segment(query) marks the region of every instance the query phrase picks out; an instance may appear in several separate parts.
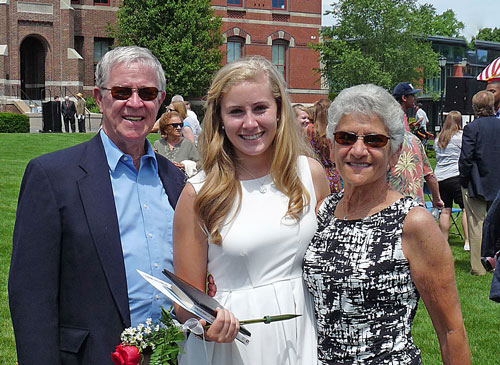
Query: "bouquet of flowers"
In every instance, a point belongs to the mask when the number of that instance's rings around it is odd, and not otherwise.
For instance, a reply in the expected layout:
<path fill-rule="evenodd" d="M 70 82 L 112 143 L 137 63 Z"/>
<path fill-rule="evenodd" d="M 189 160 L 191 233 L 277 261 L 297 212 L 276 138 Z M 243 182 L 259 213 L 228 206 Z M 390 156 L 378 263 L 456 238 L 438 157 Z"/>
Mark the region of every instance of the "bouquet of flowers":
<path fill-rule="evenodd" d="M 175 324 L 170 312 L 172 308 L 168 311 L 162 308 L 162 314 L 159 324 L 154 325 L 151 319 L 147 319 L 145 324 L 140 324 L 136 327 L 131 327 L 124 330 L 121 335 L 121 344 L 115 348 L 115 352 L 110 355 L 115 365 L 142 365 L 144 364 L 157 365 L 177 364 L 178 353 L 182 353 L 182 349 L 179 344 L 185 339 L 183 331 Z"/>

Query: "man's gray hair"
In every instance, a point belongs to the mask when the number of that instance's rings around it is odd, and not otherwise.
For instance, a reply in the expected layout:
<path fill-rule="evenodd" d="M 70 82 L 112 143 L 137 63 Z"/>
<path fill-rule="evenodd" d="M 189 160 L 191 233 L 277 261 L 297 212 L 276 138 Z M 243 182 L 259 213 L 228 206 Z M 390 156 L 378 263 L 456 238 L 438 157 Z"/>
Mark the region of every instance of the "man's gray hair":
<path fill-rule="evenodd" d="M 179 101 L 177 102 L 184 102 L 184 98 L 180 95 L 174 95 L 171 100 L 171 104 L 173 102 Z"/>
<path fill-rule="evenodd" d="M 382 121 L 388 130 L 391 144 L 391 149 L 393 152 L 397 151 L 403 141 L 405 132 L 404 123 L 404 114 L 399 103 L 394 98 L 390 93 L 381 87 L 371 84 L 363 84 L 344 89 L 333 101 L 328 112 L 328 123 L 326 131 L 327 138 L 333 142 L 336 128 L 341 118 L 345 115 L 356 113 L 367 115 L 376 114 Z"/>
<path fill-rule="evenodd" d="M 107 83 L 112 67 L 122 63 L 128 66 L 131 64 L 138 63 L 142 66 L 149 66 L 157 75 L 158 88 L 161 96 L 161 91 L 165 91 L 166 81 L 163 69 L 158 59 L 153 55 L 151 51 L 145 48 L 136 46 L 125 46 L 123 47 L 117 47 L 107 52 L 98 63 L 95 73 L 96 86 L 100 88 L 104 88 L 108 87 Z"/>

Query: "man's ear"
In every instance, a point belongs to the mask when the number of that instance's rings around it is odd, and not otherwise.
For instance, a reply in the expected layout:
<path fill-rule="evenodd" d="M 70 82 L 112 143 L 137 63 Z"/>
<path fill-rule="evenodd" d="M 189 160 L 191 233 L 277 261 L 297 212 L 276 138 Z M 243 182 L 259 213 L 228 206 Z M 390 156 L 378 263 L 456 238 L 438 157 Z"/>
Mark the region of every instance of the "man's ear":
<path fill-rule="evenodd" d="M 96 87 L 94 87 L 93 91 L 93 95 L 97 105 L 98 105 L 99 109 L 101 113 L 103 112 L 102 105 L 102 91 L 100 88 Z"/>
<path fill-rule="evenodd" d="M 165 100 L 166 94 L 166 93 L 167 92 L 163 91 L 162 90 L 161 95 L 159 99 L 159 103 L 160 107 L 162 105 L 164 100 Z"/>

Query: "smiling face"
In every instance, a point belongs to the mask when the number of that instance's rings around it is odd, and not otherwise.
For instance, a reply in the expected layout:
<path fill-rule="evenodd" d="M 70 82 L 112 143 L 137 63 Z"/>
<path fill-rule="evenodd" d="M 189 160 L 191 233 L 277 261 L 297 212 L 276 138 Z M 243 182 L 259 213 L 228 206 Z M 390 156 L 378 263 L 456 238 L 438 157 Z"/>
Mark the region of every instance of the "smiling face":
<path fill-rule="evenodd" d="M 374 184 L 387 184 L 386 179 L 386 175 L 389 167 L 396 163 L 398 158 L 398 153 L 391 153 L 389 142 L 383 148 L 377 148 L 367 147 L 364 143 L 362 137 L 359 137 L 355 144 L 351 146 L 346 146 L 333 142 L 333 148 L 330 149 L 332 162 L 335 161 L 336 166 L 344 182 L 346 188 L 351 187 L 366 186 Z M 376 114 L 366 115 L 357 113 L 354 113 L 342 116 L 336 128 L 336 132 L 342 131 L 354 133 L 358 135 L 379 134 L 389 136 L 389 132 L 380 118 Z"/>
<path fill-rule="evenodd" d="M 277 128 L 277 117 L 278 109 L 277 104 L 271 90 L 269 82 L 266 77 L 261 76 L 255 80 L 242 82 L 235 85 L 222 97 L 220 105 L 220 113 L 225 130 L 225 134 L 233 146 L 237 157 L 242 159 L 259 157 L 271 160 L 272 155 L 271 146 L 275 137 Z"/>
<path fill-rule="evenodd" d="M 310 118 L 309 120 L 309 115 L 304 110 L 298 109 L 296 111 L 297 116 L 296 120 L 303 132 L 304 133 L 306 133 L 306 130 L 308 126 L 311 122 Z"/>
<path fill-rule="evenodd" d="M 101 112 L 103 113 L 103 129 L 107 136 L 124 152 L 133 155 L 140 151 L 144 152 L 144 145 L 145 139 L 155 122 L 157 113 L 165 95 L 163 91 L 158 97 L 151 101 L 144 101 L 140 97 L 135 89 L 129 99 L 123 100 L 114 99 L 109 90 L 103 90 L 98 88 L 94 88 L 94 96 Z M 148 66 L 144 66 L 138 63 L 133 63 L 128 65 L 121 63 L 112 67 L 107 81 L 106 89 L 115 86 L 129 87 L 134 89 L 148 87 L 158 87 L 158 82 L 156 73 Z"/>

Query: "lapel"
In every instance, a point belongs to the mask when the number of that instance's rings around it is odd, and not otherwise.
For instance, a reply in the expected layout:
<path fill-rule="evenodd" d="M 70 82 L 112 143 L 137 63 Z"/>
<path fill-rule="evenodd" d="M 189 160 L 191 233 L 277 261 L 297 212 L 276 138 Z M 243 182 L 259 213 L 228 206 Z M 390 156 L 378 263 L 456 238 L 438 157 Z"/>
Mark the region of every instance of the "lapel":
<path fill-rule="evenodd" d="M 158 164 L 158 173 L 164 187 L 166 193 L 168 197 L 169 203 L 175 211 L 176 204 L 180 194 L 185 184 L 186 177 L 181 173 L 179 169 L 172 164 L 165 158 L 157 153 L 155 153 Z"/>
<path fill-rule="evenodd" d="M 103 145 L 99 133 L 88 142 L 87 147 L 80 162 L 80 167 L 87 173 L 77 183 L 90 232 L 108 285 L 121 316 L 125 327 L 130 327 L 130 316 L 125 268 L 121 244 L 117 217 L 108 166 Z"/>

